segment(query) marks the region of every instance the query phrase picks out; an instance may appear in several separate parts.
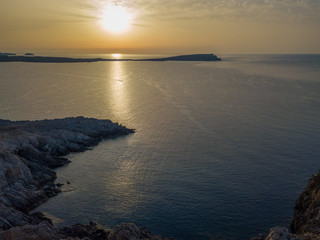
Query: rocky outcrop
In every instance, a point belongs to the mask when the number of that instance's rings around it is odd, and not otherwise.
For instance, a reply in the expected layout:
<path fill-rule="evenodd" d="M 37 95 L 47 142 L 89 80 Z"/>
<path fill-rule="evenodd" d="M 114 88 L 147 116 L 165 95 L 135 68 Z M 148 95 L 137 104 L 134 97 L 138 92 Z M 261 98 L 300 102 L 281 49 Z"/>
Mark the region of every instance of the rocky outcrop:
<path fill-rule="evenodd" d="M 269 234 L 268 235 L 265 239 L 266 240 L 302 240 L 302 238 L 292 233 L 291 233 L 289 229 L 285 227 L 275 227 L 271 229 Z"/>
<path fill-rule="evenodd" d="M 291 224 L 291 231 L 299 235 L 306 240 L 320 240 L 320 180 L 320 172 L 313 175 L 310 180 L 305 190 L 301 193 L 296 202 L 294 213 L 294 218 Z"/>
<path fill-rule="evenodd" d="M 46 222 L 41 222 L 40 224 L 34 225 L 27 225 L 20 227 L 14 227 L 6 231 L 0 232 L 0 239 L 3 240 L 48 240 L 117 240 L 173 240 L 157 235 L 155 235 L 148 231 L 142 228 L 137 227 L 135 224 L 131 223 L 122 224 L 117 226 L 112 230 L 104 228 L 95 223 L 90 222 L 88 225 L 77 224 L 59 229 L 53 226 Z"/>
<path fill-rule="evenodd" d="M 104 139 L 133 133 L 134 131 L 125 127 L 107 120 L 100 120 L 81 117 L 73 118 L 37 121 L 16 121 L 0 120 L 0 227 L 1 235 L 0 240 L 4 236 L 18 236 L 16 230 L 20 229 L 27 232 L 41 232 L 49 226 L 51 230 L 48 232 L 48 236 L 55 231 L 50 220 L 46 218 L 40 213 L 34 214 L 29 214 L 29 211 L 40 205 L 49 198 L 58 194 L 62 190 L 54 184 L 56 177 L 54 168 L 68 164 L 69 160 L 62 157 L 71 152 L 76 152 L 83 151 L 97 144 Z M 15 239 L 7 237 L 4 239 Z"/>
<path fill-rule="evenodd" d="M 22 121 L 14 122 L 6 120 L 0 120 L 0 240 L 56 240 L 61 239 L 76 240 L 121 240 L 134 239 L 157 240 L 166 240 L 167 238 L 155 235 L 144 229 L 130 223 L 118 225 L 112 230 L 104 228 L 97 224 L 92 222 L 87 225 L 78 224 L 61 228 L 55 227 L 51 220 L 47 218 L 41 213 L 28 214 L 30 211 L 61 191 L 60 187 L 64 184 L 55 184 L 56 175 L 54 168 L 70 163 L 68 159 L 63 157 L 69 153 L 83 151 L 99 143 L 101 140 L 129 134 L 135 131 L 107 120 L 101 120 L 78 117 L 52 120 L 34 121 Z"/>

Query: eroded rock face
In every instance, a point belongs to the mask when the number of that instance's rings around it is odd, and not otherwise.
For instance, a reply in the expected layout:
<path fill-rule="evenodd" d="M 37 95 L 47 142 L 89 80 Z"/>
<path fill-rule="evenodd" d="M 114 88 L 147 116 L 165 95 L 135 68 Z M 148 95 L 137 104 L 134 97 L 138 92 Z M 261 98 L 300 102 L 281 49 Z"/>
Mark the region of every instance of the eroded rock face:
<path fill-rule="evenodd" d="M 320 180 L 320 172 L 313 175 L 310 180 L 305 190 L 301 193 L 296 202 L 294 213 L 294 218 L 291 224 L 291 228 L 294 233 L 301 235 L 303 239 L 307 239 L 320 240 Z"/>
<path fill-rule="evenodd" d="M 102 227 L 92 222 L 87 225 L 76 224 L 71 226 L 65 227 L 61 229 L 56 228 L 49 224 L 45 222 L 41 222 L 40 224 L 34 225 L 27 225 L 20 227 L 14 227 L 6 231 L 0 232 L 0 240 L 14 240 L 18 239 L 29 240 L 54 240 L 63 239 L 74 240 L 78 239 L 85 240 L 174 240 L 172 239 L 166 238 L 158 235 L 154 235 L 150 232 L 142 228 L 138 228 L 135 224 L 131 223 L 123 224 L 115 227 L 113 231 Z"/>
<path fill-rule="evenodd" d="M 266 238 L 259 236 L 261 237 L 252 238 L 252 240 L 320 240 L 320 171 L 311 177 L 305 190 L 301 193 L 296 201 L 294 212 L 294 217 L 291 223 L 291 229 L 279 227 L 272 228 Z"/>
<path fill-rule="evenodd" d="M 24 240 L 55 240 L 62 239 L 62 236 L 57 234 L 56 229 L 46 222 L 41 222 L 40 224 L 36 225 L 25 225 L 21 227 L 13 227 L 6 231 L 0 232 L 0 239 L 5 240 L 15 240 L 19 239 Z"/>
<path fill-rule="evenodd" d="M 266 240 L 303 240 L 300 237 L 291 233 L 288 228 L 282 227 L 275 227 L 271 229 L 269 234 L 268 235 L 265 239 Z"/>
<path fill-rule="evenodd" d="M 14 122 L 6 120 L 0 120 L 0 230 L 11 230 L 6 234 L 6 239 L 19 239 L 16 227 L 23 227 L 24 231 L 31 233 L 33 231 L 37 232 L 45 239 L 51 239 L 50 231 L 48 236 L 39 233 L 51 225 L 50 220 L 38 214 L 29 215 L 28 212 L 38 206 L 49 198 L 56 195 L 61 191 L 54 183 L 56 175 L 54 168 L 67 164 L 69 160 L 61 157 L 71 152 L 83 151 L 97 144 L 102 140 L 108 138 L 133 133 L 134 131 L 118 124 L 113 123 L 108 120 L 100 120 L 81 117 L 69 118 L 52 120 L 34 121 L 22 121 Z"/>

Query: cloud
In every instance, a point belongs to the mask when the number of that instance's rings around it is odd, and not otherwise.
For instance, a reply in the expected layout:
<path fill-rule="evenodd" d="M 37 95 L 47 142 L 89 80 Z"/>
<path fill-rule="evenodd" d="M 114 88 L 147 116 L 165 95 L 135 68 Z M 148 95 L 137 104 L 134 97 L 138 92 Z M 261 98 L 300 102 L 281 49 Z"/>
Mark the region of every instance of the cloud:
<path fill-rule="evenodd" d="M 213 18 L 233 20 L 246 19 L 251 20 L 266 21 L 302 21 L 320 21 L 320 1 L 316 0 L 196 0 L 175 0 L 177 1 L 169 0 L 134 0 L 132 1 L 122 0 L 116 1 L 100 1 L 124 5 L 137 10 L 143 13 L 147 16 L 151 16 L 156 19 L 163 20 L 171 20 L 175 19 L 179 20 L 191 20 L 195 18 Z"/>
<path fill-rule="evenodd" d="M 133 24 L 138 27 L 144 27 L 154 25 L 160 25 L 164 26 L 182 23 L 191 23 L 195 21 L 221 21 L 219 20 L 234 22 L 242 21 L 249 22 L 270 22 L 268 23 L 309 24 L 318 25 L 320 21 L 320 0 L 67 0 L 27 0 L 12 0 L 4 5 L 0 10 L 0 19 L 7 24 L 11 18 L 22 19 L 22 23 L 27 22 L 31 19 L 37 20 L 42 22 L 47 21 L 57 22 L 57 20 L 68 22 L 93 22 L 100 18 L 105 8 L 111 5 L 120 5 L 125 6 L 134 13 L 135 19 Z M 15 12 L 20 13 L 16 16 L 13 16 Z M 20 12 L 15 9 L 21 8 Z"/>
<path fill-rule="evenodd" d="M 160 0 L 67 0 L 55 0 L 56 5 L 60 5 L 69 11 L 64 14 L 74 15 L 74 10 L 77 9 L 79 16 L 83 16 L 82 20 L 92 21 L 100 15 L 105 8 L 111 5 L 120 5 L 125 6 L 134 13 L 136 20 L 134 24 L 142 26 L 149 26 L 151 22 L 163 22 L 163 24 L 174 24 L 178 22 L 183 22 L 201 20 L 247 21 L 256 22 L 275 22 L 306 23 L 311 23 L 316 24 L 320 22 L 320 0 Z M 59 8 L 55 8 L 57 12 Z"/>

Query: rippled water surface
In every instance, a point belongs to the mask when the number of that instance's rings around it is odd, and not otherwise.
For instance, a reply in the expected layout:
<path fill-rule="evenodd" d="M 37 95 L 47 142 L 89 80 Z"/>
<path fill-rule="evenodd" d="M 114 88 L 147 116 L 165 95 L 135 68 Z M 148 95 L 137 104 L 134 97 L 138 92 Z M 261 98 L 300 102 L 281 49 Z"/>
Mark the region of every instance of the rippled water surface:
<path fill-rule="evenodd" d="M 295 199 L 305 186 L 310 176 L 320 168 L 320 55 L 229 55 L 223 56 L 224 62 L 111 62 L 52 64 L 48 63 L 0 63 L 0 118 L 13 120 L 55 118 L 82 115 L 88 117 L 107 118 L 137 130 L 133 135 L 105 141 L 90 151 L 70 155 L 71 164 L 58 170 L 58 182 L 72 182 L 64 188 L 68 190 L 36 209 L 53 215 L 61 224 L 86 223 L 91 220 L 111 227 L 121 222 L 133 222 L 154 232 L 181 239 L 247 239 L 276 225 L 290 225 Z"/>

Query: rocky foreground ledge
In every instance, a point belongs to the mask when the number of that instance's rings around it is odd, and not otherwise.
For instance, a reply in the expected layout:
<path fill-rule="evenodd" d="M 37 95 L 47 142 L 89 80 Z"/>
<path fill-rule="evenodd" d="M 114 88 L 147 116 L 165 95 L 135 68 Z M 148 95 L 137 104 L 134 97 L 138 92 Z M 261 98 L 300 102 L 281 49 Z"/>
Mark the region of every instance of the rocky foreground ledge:
<path fill-rule="evenodd" d="M 29 240 L 75 239 L 166 239 L 154 235 L 144 229 L 140 228 L 133 224 L 121 224 L 112 230 L 106 229 L 94 223 L 83 225 L 78 224 L 71 226 L 60 228 L 55 227 L 50 220 L 41 213 L 28 214 L 30 211 L 60 192 L 60 188 L 55 183 L 56 173 L 53 169 L 67 164 L 69 160 L 63 157 L 69 153 L 83 151 L 97 144 L 104 139 L 130 134 L 133 130 L 107 120 L 101 120 L 78 117 L 53 120 L 33 121 L 16 121 L 0 120 L 0 240 L 23 239 Z"/>

